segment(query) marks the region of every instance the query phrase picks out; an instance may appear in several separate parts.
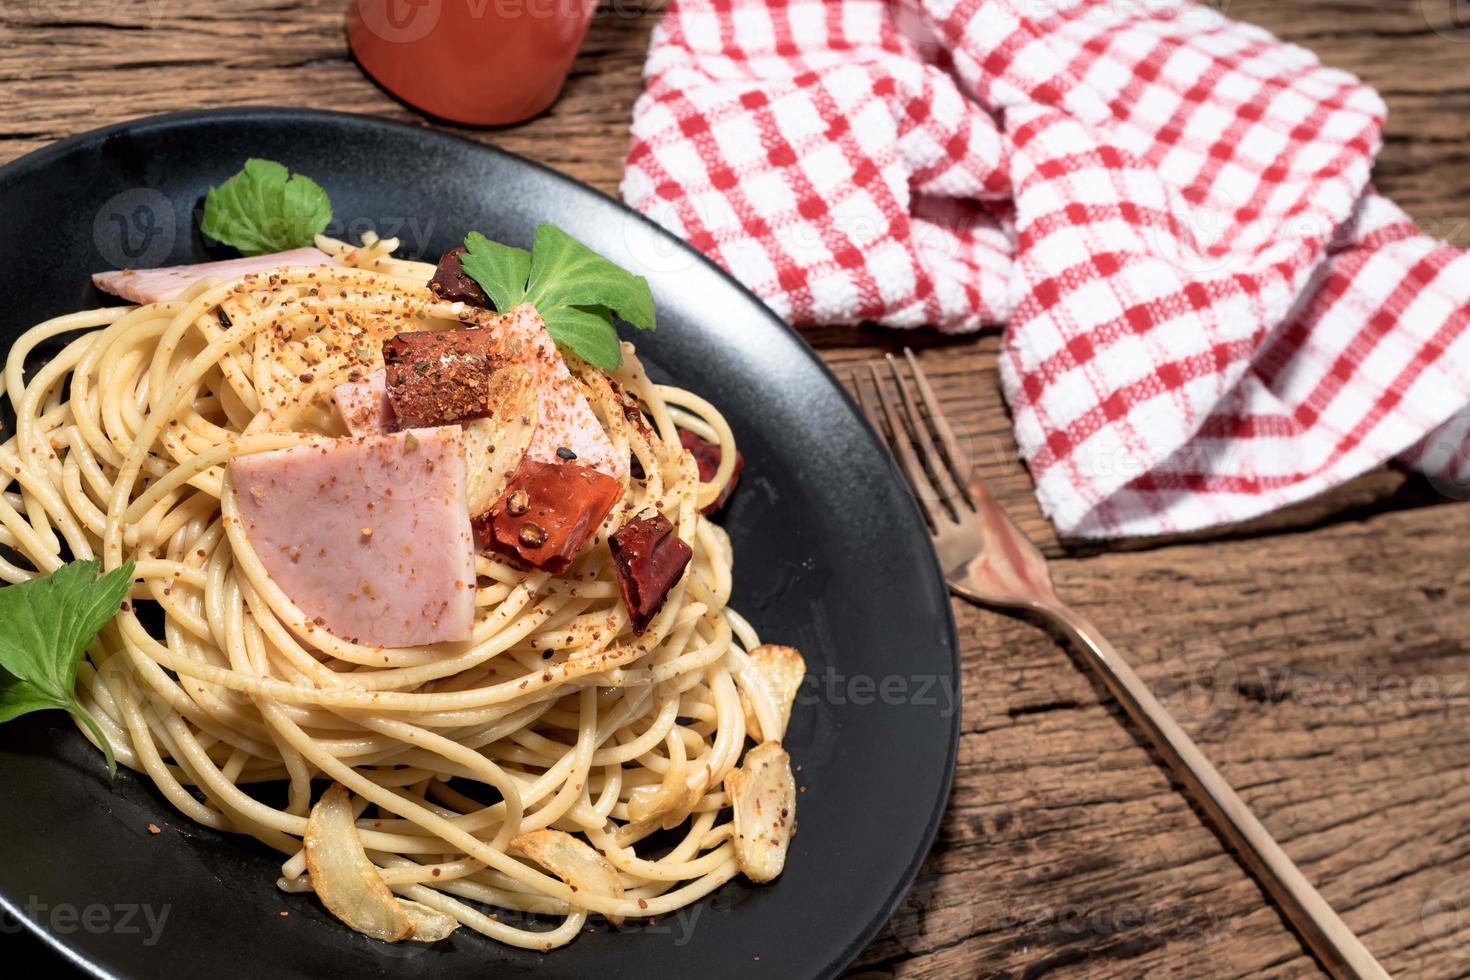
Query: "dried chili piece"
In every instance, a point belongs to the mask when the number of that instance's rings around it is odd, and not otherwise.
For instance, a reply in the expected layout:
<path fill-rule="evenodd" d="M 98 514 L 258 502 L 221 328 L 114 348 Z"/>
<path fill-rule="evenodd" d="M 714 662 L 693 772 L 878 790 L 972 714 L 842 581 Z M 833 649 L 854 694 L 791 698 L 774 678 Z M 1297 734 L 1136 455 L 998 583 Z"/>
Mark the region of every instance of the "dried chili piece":
<path fill-rule="evenodd" d="M 433 294 L 448 302 L 460 302 L 487 309 L 491 308 L 491 302 L 481 286 L 463 271 L 461 256 L 468 250 L 460 245 L 448 251 L 439 259 L 435 272 L 428 285 Z"/>
<path fill-rule="evenodd" d="M 472 521 L 477 545 L 519 557 L 533 566 L 556 574 L 566 569 L 623 493 L 622 485 L 617 479 L 590 468 L 572 463 L 547 463 L 524 458 L 492 508 Z"/>
<path fill-rule="evenodd" d="M 701 481 L 710 482 L 717 472 L 722 460 L 722 450 L 719 444 L 704 439 L 687 429 L 679 429 L 682 446 L 693 455 L 697 464 Z M 701 511 L 706 515 L 713 514 L 725 505 L 735 488 L 744 465 L 743 455 L 737 450 L 736 460 L 729 479 L 715 500 Z"/>
<path fill-rule="evenodd" d="M 663 605 L 671 589 L 679 580 L 692 557 L 692 548 L 676 535 L 671 521 L 655 511 L 652 515 L 628 522 L 610 537 L 609 542 L 620 591 L 629 612 L 635 634 L 642 634 Z"/>

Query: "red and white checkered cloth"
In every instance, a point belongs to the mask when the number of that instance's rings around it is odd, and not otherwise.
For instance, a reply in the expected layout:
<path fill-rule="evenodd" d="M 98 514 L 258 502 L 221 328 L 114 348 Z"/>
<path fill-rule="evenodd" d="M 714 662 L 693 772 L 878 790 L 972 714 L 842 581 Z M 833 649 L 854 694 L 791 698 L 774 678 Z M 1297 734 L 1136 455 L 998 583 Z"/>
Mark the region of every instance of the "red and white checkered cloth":
<path fill-rule="evenodd" d="M 796 324 L 869 322 L 959 332 L 1006 323 L 1000 373 L 1043 508 L 1065 535 L 1156 534 L 1239 520 L 1317 493 L 1397 455 L 1429 467 L 1449 492 L 1470 489 L 1469 414 L 1470 360 L 1470 258 L 1425 236 L 1368 182 L 1385 115 L 1379 96 L 1348 74 L 1322 67 L 1311 53 L 1202 7 L 1162 0 L 675 0 L 654 35 L 622 188 L 625 199 L 721 263 Z"/>

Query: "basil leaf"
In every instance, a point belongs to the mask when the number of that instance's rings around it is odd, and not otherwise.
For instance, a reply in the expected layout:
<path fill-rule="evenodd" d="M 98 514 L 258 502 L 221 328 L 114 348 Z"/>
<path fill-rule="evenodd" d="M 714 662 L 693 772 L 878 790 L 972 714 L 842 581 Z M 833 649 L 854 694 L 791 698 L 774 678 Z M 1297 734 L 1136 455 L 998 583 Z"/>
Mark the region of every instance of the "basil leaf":
<path fill-rule="evenodd" d="M 593 366 L 611 370 L 620 366 L 622 362 L 621 347 L 609 313 L 605 307 L 552 306 L 542 313 L 549 334 L 557 344 L 572 352 Z"/>
<path fill-rule="evenodd" d="M 99 578 L 100 560 L 70 562 L 48 575 L 0 589 L 0 704 L 0 723 L 37 710 L 57 708 L 65 710 L 91 731 L 103 749 L 111 773 L 115 773 L 116 765 L 112 747 L 94 719 L 73 692 L 80 658 L 100 630 L 112 619 L 131 587 L 134 565 L 131 561 Z"/>
<path fill-rule="evenodd" d="M 654 328 L 654 312 L 651 291 L 646 279 L 631 273 L 603 257 L 555 226 L 543 223 L 537 226 L 531 257 L 529 298 L 545 317 L 545 306 L 602 306 L 639 329 L 650 330 Z"/>
<path fill-rule="evenodd" d="M 532 264 L 532 252 L 491 241 L 478 232 L 471 232 L 463 242 L 467 250 L 460 258 L 463 271 L 476 281 L 490 298 L 498 311 L 504 312 L 525 301 L 527 282 Z"/>
<path fill-rule="evenodd" d="M 481 286 L 501 313 L 525 302 L 531 302 L 545 321 L 548 332 L 560 347 L 595 366 L 613 370 L 622 364 L 621 350 L 613 320 L 614 315 L 641 329 L 654 329 L 655 323 L 653 300 L 647 280 L 616 265 L 555 226 L 544 223 L 537 226 L 531 252 L 490 241 L 476 231 L 465 238 L 466 253 L 461 256 L 462 269 Z"/>
<path fill-rule="evenodd" d="M 205 235 L 235 247 L 244 255 L 251 256 L 284 251 L 309 245 L 326 227 L 333 216 L 330 201 L 324 190 L 311 179 L 299 174 L 290 175 L 286 167 L 278 162 L 253 158 L 246 161 L 241 171 L 207 193 L 201 229 Z"/>
<path fill-rule="evenodd" d="M 66 703 L 49 696 L 35 686 L 4 672 L 0 672 L 0 722 L 4 722 L 34 711 L 55 708 L 67 709 Z"/>

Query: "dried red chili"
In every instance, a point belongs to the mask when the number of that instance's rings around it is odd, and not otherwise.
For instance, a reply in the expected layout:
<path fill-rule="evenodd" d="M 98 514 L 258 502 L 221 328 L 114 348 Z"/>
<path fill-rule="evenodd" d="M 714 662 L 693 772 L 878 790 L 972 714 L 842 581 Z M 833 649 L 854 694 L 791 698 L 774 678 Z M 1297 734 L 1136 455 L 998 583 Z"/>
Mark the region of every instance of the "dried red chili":
<path fill-rule="evenodd" d="M 649 516 L 628 522 L 610 537 L 609 542 L 620 591 L 629 612 L 635 634 L 642 634 L 663 605 L 671 589 L 679 580 L 692 557 L 692 548 L 676 535 L 671 521 L 656 512 Z"/>
<path fill-rule="evenodd" d="M 534 566 L 555 574 L 564 570 L 589 539 L 622 494 L 622 485 L 617 479 L 590 468 L 571 463 L 545 463 L 524 458 L 490 511 L 475 518 L 472 523 L 478 546 L 518 556 Z"/>
<path fill-rule="evenodd" d="M 463 271 L 461 257 L 468 250 L 461 246 L 450 250 L 442 256 L 428 285 L 431 291 L 447 302 L 460 302 L 484 308 L 491 308 L 491 302 L 480 285 Z"/>
<path fill-rule="evenodd" d="M 693 455 L 697 464 L 701 481 L 710 482 L 717 472 L 722 459 L 722 450 L 719 444 L 704 439 L 687 429 L 679 429 L 682 446 Z M 710 515 L 722 508 L 734 491 L 744 465 L 743 455 L 737 450 L 736 459 L 729 480 L 714 501 L 702 510 L 703 515 Z"/>

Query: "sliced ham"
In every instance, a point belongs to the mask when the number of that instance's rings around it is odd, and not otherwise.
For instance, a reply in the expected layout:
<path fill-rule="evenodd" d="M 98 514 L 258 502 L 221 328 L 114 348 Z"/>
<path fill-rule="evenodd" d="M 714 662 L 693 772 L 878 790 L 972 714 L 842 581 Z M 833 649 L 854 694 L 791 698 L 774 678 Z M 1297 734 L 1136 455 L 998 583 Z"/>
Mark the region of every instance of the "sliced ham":
<path fill-rule="evenodd" d="M 574 461 L 619 480 L 627 476 L 628 459 L 619 456 L 588 402 L 576 385 L 541 316 L 529 304 L 520 306 L 497 318 L 491 329 L 499 333 L 507 358 L 530 367 L 536 375 L 541 398 L 538 426 L 527 454 L 527 459 L 550 463 L 566 461 L 565 454 L 558 455 L 557 449 L 566 449 L 575 454 Z"/>
<path fill-rule="evenodd" d="M 334 259 L 312 246 L 278 253 L 228 260 L 140 270 L 127 269 L 93 274 L 93 283 L 100 289 L 139 304 L 162 302 L 176 297 L 191 285 L 205 278 L 232 279 L 248 274 L 284 267 L 334 264 Z"/>
<path fill-rule="evenodd" d="M 372 646 L 401 647 L 468 639 L 474 619 L 474 548 L 466 500 L 463 437 L 459 426 L 448 426 L 355 438 L 325 439 L 306 445 L 237 457 L 228 466 L 245 535 L 271 578 L 315 626 L 346 640 Z"/>
<path fill-rule="evenodd" d="M 339 413 L 352 436 L 360 436 L 389 433 L 393 429 L 394 413 L 386 391 L 386 371 L 381 369 L 367 375 L 360 380 L 342 383 L 333 389 L 333 399 Z"/>

